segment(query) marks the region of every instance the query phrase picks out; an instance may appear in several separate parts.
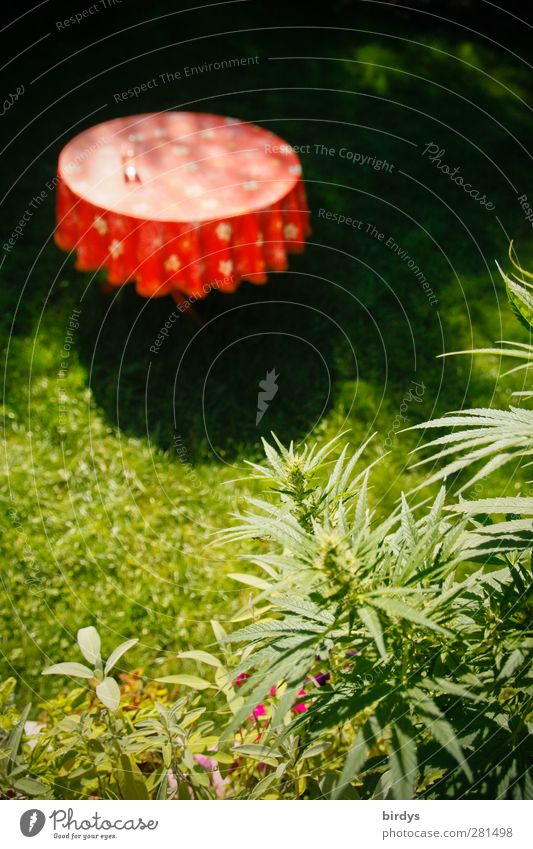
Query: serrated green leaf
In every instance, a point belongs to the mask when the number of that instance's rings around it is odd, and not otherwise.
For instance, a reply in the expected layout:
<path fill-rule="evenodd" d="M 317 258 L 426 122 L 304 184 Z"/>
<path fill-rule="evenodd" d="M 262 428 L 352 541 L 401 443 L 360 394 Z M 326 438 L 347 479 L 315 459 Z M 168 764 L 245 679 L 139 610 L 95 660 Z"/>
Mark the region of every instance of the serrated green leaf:
<path fill-rule="evenodd" d="M 503 497 L 499 498 L 490 498 L 474 500 L 461 500 L 458 504 L 452 505 L 447 508 L 449 511 L 469 514 L 473 515 L 485 513 L 489 514 L 494 513 L 500 513 L 502 514 L 513 513 L 525 515 L 533 515 L 533 498 L 523 497 Z"/>
<path fill-rule="evenodd" d="M 395 799 L 413 799 L 415 782 L 418 774 L 417 757 L 417 749 L 414 732 L 405 722 L 397 722 L 392 724 L 389 758 L 391 777 L 391 792 Z"/>
<path fill-rule="evenodd" d="M 370 608 L 359 607 L 357 612 L 363 624 L 370 634 L 373 639 L 382 658 L 386 661 L 388 660 L 388 655 L 383 638 L 383 634 L 379 618 L 376 612 Z"/>
<path fill-rule="evenodd" d="M 267 590 L 271 589 L 271 584 L 265 580 L 253 575 L 241 573 L 229 573 L 228 577 L 229 577 L 243 584 L 248 585 L 261 590 Z"/>
<path fill-rule="evenodd" d="M 442 627 L 412 607 L 399 600 L 377 595 L 369 595 L 367 602 L 381 609 L 390 616 L 406 620 L 425 627 L 438 633 L 449 635 L 450 631 Z"/>
<path fill-rule="evenodd" d="M 440 690 L 451 695 L 455 695 L 461 698 L 465 698 L 474 701 L 479 701 L 480 697 L 471 691 L 456 682 L 447 680 L 439 677 L 435 677 L 434 681 L 427 679 L 423 682 L 425 687 Z"/>
<path fill-rule="evenodd" d="M 472 772 L 466 760 L 459 741 L 453 728 L 432 700 L 427 699 L 422 701 L 418 706 L 418 715 L 434 739 L 445 749 L 449 752 L 459 765 L 469 780 L 473 780 Z"/>

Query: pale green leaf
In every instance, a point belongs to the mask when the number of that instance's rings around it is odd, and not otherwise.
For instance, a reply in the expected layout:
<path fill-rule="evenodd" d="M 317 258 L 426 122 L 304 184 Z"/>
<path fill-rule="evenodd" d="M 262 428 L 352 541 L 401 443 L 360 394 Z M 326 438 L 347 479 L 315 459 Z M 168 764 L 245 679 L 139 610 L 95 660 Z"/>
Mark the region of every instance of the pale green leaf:
<path fill-rule="evenodd" d="M 179 653 L 177 656 L 178 659 L 188 659 L 193 660 L 215 667 L 222 667 L 222 662 L 215 656 L 203 650 L 192 650 Z"/>
<path fill-rule="evenodd" d="M 505 679 L 510 677 L 517 669 L 521 667 L 528 658 L 528 654 L 520 649 L 515 649 L 508 657 L 501 670 L 498 676 L 499 679 Z"/>
<path fill-rule="evenodd" d="M 392 795 L 397 799 L 412 799 L 414 795 L 414 787 L 418 772 L 417 761 L 417 748 L 412 729 L 405 723 L 393 723 L 391 734 L 391 746 L 389 756 L 391 787 Z"/>
<path fill-rule="evenodd" d="M 372 735 L 369 727 L 368 722 L 358 734 L 346 758 L 342 772 L 332 793 L 332 799 L 339 799 L 345 791 L 348 785 L 358 776 L 368 757 L 369 751 L 369 745 Z"/>
<path fill-rule="evenodd" d="M 42 671 L 42 675 L 63 675 L 71 677 L 77 677 L 86 679 L 90 679 L 94 677 L 94 670 L 90 669 L 85 665 L 75 662 L 63 662 L 51 666 Z"/>
<path fill-rule="evenodd" d="M 120 703 L 120 690 L 118 685 L 114 678 L 106 677 L 96 687 L 96 694 L 100 700 L 108 710 L 115 712 L 118 710 Z"/>
<path fill-rule="evenodd" d="M 214 688 L 214 685 L 208 681 L 197 676 L 185 674 L 178 674 L 155 679 L 157 682 L 167 684 L 175 684 L 188 687 L 197 690 L 202 690 L 210 688 Z"/>
<path fill-rule="evenodd" d="M 276 775 L 277 774 L 273 773 L 266 776 L 259 781 L 252 790 L 247 798 L 252 800 L 255 799 L 259 799 L 269 790 L 273 783 L 278 780 Z"/>
<path fill-rule="evenodd" d="M 315 757 L 323 753 L 331 747 L 331 743 L 327 741 L 318 741 L 313 743 L 305 749 L 301 756 L 302 760 L 310 758 Z"/>
<path fill-rule="evenodd" d="M 211 620 L 211 625 L 215 638 L 218 643 L 222 643 L 226 636 L 226 632 L 222 625 L 216 620 Z"/>
<path fill-rule="evenodd" d="M 132 647 L 139 641 L 135 638 L 126 641 L 119 645 L 111 654 L 107 660 L 104 670 L 104 674 L 107 674 L 115 665 L 120 658 Z"/>
<path fill-rule="evenodd" d="M 94 666 L 100 661 L 100 650 L 101 644 L 100 637 L 96 629 L 92 625 L 78 630 L 77 639 L 80 650 L 86 660 Z"/>

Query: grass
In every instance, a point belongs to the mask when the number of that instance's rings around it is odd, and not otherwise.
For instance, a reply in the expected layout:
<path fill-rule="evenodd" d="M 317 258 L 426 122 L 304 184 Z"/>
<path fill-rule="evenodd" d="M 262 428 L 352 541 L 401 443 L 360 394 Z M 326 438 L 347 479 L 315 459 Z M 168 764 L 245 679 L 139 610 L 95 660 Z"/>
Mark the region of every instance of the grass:
<path fill-rule="evenodd" d="M 531 232 L 517 201 L 530 165 L 524 149 L 530 135 L 526 69 L 509 54 L 481 38 L 442 25 L 416 31 L 400 19 L 346 12 L 331 21 L 345 29 L 268 29 L 259 5 L 239 8 L 238 25 L 246 32 L 141 55 L 148 44 L 166 44 L 183 38 L 183 18 L 156 22 L 93 48 L 90 86 L 87 53 L 71 61 L 68 84 L 82 88 L 46 110 L 12 153 L 16 174 L 27 168 L 4 206 L 10 233 L 34 195 L 53 176 L 57 154 L 68 137 L 96 120 L 137 111 L 183 108 L 232 114 L 263 124 L 293 144 L 310 146 L 302 157 L 314 229 L 305 254 L 292 258 L 289 273 L 273 276 L 264 288 L 244 284 L 233 297 L 215 293 L 197 307 L 205 328 L 181 317 L 157 357 L 148 350 L 174 305 L 169 300 L 143 301 L 128 286 L 112 297 L 101 294 L 98 280 L 81 273 L 52 245 L 53 193 L 48 193 L 3 264 L 0 296 L 5 374 L 5 455 L 1 487 L 3 644 L 1 675 L 15 674 L 30 691 L 49 692 L 38 676 L 43 667 L 68 655 L 78 626 L 96 624 L 108 646 L 135 635 L 141 640 L 127 661 L 144 666 L 149 676 L 176 670 L 175 652 L 211 642 L 210 618 L 228 619 L 245 596 L 228 577 L 237 554 L 211 547 L 212 533 L 223 526 L 250 486 L 226 483 L 245 474 L 245 460 L 260 456 L 260 437 L 273 430 L 283 439 L 328 439 L 344 429 L 355 444 L 377 429 L 371 453 L 382 453 L 389 434 L 392 447 L 375 474 L 374 497 L 384 510 L 419 478 L 405 467 L 420 435 L 400 432 L 393 422 L 414 380 L 424 388 L 420 401 L 408 404 L 409 425 L 459 406 L 506 405 L 509 385 L 498 385 L 498 360 L 436 359 L 444 351 L 488 344 L 501 337 L 523 338 L 507 308 L 493 260 L 505 258 L 509 235 L 517 240 L 523 265 L 532 254 Z M 166 71 L 200 63 L 254 54 L 260 61 L 243 69 L 189 77 L 178 86 L 160 85 L 142 98 L 114 105 L 113 94 Z M 444 160 L 496 204 L 488 212 L 441 173 L 421 152 L 431 140 L 445 150 Z M 255 424 L 258 383 L 272 367 L 279 372 L 279 391 L 258 428 Z M 190 35 L 229 30 L 226 10 L 213 10 L 208 21 L 190 13 Z M 439 303 L 432 306 L 412 271 L 386 243 L 390 237 L 411 256 L 430 283 Z M 352 163 L 340 153 L 342 147 L 393 164 L 392 172 Z M 21 101 L 12 120 L 23 123 L 37 113 L 37 92 Z M 66 91 L 63 65 L 47 74 L 46 91 Z M 320 209 L 364 221 L 359 230 L 326 219 Z M 61 377 L 70 318 L 75 310 L 79 325 Z M 48 66 L 65 56 L 56 38 L 47 47 Z M 70 47 L 82 47 L 83 33 L 76 31 Z M 297 28 L 299 18 L 294 10 L 284 22 Z M 516 484 L 501 478 L 499 489 Z M 56 140 L 43 151 L 42 139 Z"/>

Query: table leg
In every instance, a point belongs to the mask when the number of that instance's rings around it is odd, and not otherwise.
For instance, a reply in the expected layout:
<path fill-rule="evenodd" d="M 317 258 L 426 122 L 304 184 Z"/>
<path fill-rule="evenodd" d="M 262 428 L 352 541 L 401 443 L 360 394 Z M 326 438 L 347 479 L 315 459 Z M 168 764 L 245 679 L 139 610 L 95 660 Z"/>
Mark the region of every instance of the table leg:
<path fill-rule="evenodd" d="M 202 327 L 206 325 L 194 308 L 190 300 L 184 297 L 180 294 L 178 290 L 173 290 L 172 295 L 176 302 L 182 305 L 184 314 L 189 314 L 194 319 L 198 326 Z"/>

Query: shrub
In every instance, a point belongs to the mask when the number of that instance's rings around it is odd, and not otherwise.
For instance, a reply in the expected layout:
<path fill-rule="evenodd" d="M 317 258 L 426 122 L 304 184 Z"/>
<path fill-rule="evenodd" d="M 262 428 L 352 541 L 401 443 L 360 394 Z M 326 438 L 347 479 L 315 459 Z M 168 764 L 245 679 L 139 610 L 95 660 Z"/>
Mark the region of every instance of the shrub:
<path fill-rule="evenodd" d="M 244 647 L 235 675 L 255 668 L 243 687 L 245 702 L 232 723 L 234 729 L 269 688 L 284 680 L 286 689 L 272 717 L 271 730 L 280 740 L 297 737 L 302 750 L 333 733 L 343 742 L 345 754 L 339 767 L 331 764 L 314 781 L 313 794 L 367 798 L 530 798 L 533 790 L 527 766 L 531 752 L 531 565 L 533 534 L 533 501 L 532 497 L 490 498 L 447 504 L 444 487 L 431 501 L 418 505 L 403 496 L 397 510 L 380 521 L 370 507 L 371 466 L 355 472 L 366 445 L 349 458 L 345 447 L 324 482 L 324 470 L 336 445 L 332 443 L 319 450 L 284 448 L 276 439 L 276 446 L 265 443 L 266 465 L 253 467 L 255 475 L 270 485 L 272 498 L 252 501 L 236 527 L 223 535 L 226 542 L 263 539 L 268 552 L 251 555 L 248 560 L 264 572 L 259 582 L 254 576 L 237 577 L 262 589 L 253 602 L 253 622 L 232 633 L 227 640 Z M 463 491 L 511 460 L 526 462 L 533 452 L 533 413 L 520 406 L 506 411 L 478 409 L 454 413 L 421 427 L 462 427 L 428 444 L 434 450 L 426 462 L 448 460 L 426 483 L 446 479 L 474 464 L 480 466 Z M 509 299 L 521 319 L 533 324 L 532 284 L 505 276 Z M 317 666 L 328 671 L 329 682 L 306 693 L 306 711 L 291 717 L 290 708 L 304 681 L 312 679 Z M 533 357 L 532 346 L 503 344 L 503 353 L 524 360 L 520 368 L 527 368 Z"/>

